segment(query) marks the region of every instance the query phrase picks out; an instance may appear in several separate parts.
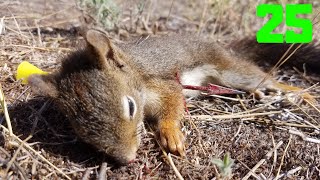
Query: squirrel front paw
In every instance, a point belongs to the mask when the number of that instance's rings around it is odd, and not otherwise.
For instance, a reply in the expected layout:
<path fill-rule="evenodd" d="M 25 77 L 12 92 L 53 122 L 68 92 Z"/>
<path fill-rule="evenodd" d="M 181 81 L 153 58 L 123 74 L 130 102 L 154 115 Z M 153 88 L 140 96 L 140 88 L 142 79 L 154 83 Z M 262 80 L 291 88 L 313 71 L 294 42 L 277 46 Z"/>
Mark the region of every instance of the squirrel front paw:
<path fill-rule="evenodd" d="M 183 134 L 179 128 L 177 127 L 175 128 L 161 128 L 160 131 L 160 137 L 161 145 L 170 151 L 171 153 L 176 154 L 181 156 L 185 156 L 185 150 L 184 143 L 185 139 Z"/>

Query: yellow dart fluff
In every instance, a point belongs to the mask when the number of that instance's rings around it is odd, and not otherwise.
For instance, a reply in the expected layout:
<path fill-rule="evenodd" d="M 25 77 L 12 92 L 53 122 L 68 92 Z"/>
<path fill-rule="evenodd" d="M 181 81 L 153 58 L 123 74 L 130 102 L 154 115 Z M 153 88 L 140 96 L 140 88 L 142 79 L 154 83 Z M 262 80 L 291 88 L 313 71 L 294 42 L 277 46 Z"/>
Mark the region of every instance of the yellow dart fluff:
<path fill-rule="evenodd" d="M 27 80 L 30 75 L 37 74 L 48 74 L 48 72 L 43 71 L 35 66 L 26 61 L 22 61 L 24 62 L 20 63 L 17 69 L 16 79 L 19 80 L 21 79 L 22 80 L 22 84 L 27 84 L 28 82 Z"/>

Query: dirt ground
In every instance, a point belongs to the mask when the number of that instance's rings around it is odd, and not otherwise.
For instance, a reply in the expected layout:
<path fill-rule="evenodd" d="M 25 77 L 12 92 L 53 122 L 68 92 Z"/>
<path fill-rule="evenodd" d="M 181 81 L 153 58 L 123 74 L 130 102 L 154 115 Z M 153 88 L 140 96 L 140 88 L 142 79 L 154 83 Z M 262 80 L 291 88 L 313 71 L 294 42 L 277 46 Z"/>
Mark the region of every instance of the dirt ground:
<path fill-rule="evenodd" d="M 15 73 L 18 65 L 23 61 L 28 61 L 46 71 L 52 72 L 58 68 L 63 57 L 83 45 L 82 31 L 92 27 L 104 29 L 100 24 L 74 1 L 62 0 L 1 0 L 0 5 L 0 83 L 5 97 L 14 135 L 10 136 L 4 114 L 4 108 L 0 106 L 1 137 L 0 156 L 0 179 L 157 179 L 178 179 L 180 174 L 184 179 L 223 179 L 223 172 L 213 163 L 213 159 L 222 159 L 228 151 L 234 162 L 231 175 L 224 178 L 239 179 L 320 179 L 320 100 L 319 75 L 309 73 L 306 68 L 304 72 L 300 67 L 285 67 L 278 70 L 275 76 L 277 80 L 307 89 L 316 99 L 318 104 L 314 106 L 304 102 L 290 102 L 286 96 L 282 95 L 263 101 L 256 101 L 249 94 L 225 97 L 209 96 L 187 99 L 187 105 L 190 115 L 186 115 L 183 124 L 183 131 L 186 136 L 186 157 L 169 156 L 161 150 L 155 138 L 155 134 L 147 126 L 143 137 L 136 161 L 126 166 L 119 167 L 108 161 L 104 154 L 98 152 L 90 146 L 80 141 L 75 135 L 68 121 L 57 109 L 52 100 L 35 95 L 27 85 L 15 80 Z M 255 6 L 266 1 L 243 0 L 230 0 L 226 1 L 212 0 L 165 0 L 161 1 L 151 0 L 114 0 L 120 11 L 119 19 L 115 22 L 116 28 L 107 32 L 115 41 L 123 41 L 146 34 L 190 33 L 216 40 L 223 46 L 229 47 L 230 43 L 248 37 L 253 37 L 264 21 L 255 16 Z M 311 17 L 315 17 L 320 10 L 318 1 L 293 1 L 304 3 L 313 3 L 314 11 Z M 319 37 L 319 24 L 315 24 L 314 38 L 317 45 Z M 277 30 L 281 32 L 285 28 L 281 25 Z M 320 21 L 318 16 L 313 22 Z M 287 0 L 280 3 L 286 4 Z"/>

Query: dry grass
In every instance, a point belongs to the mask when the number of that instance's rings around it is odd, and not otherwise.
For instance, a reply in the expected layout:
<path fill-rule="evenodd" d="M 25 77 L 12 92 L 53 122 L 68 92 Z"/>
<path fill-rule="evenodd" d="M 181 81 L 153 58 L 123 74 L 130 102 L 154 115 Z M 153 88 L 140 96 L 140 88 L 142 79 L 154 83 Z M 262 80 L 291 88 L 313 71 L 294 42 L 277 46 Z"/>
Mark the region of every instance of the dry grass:
<path fill-rule="evenodd" d="M 197 99 L 187 99 L 188 111 L 184 123 L 183 130 L 187 137 L 187 157 L 183 158 L 165 154 L 159 147 L 152 132 L 145 132 L 136 162 L 123 167 L 115 167 L 107 161 L 104 156 L 85 144 L 77 140 L 68 122 L 50 100 L 34 96 L 28 86 L 22 85 L 13 78 L 17 67 L 21 61 L 26 60 L 51 73 L 58 67 L 63 56 L 81 45 L 82 39 L 75 29 L 81 24 L 77 17 L 82 14 L 77 11 L 73 2 L 65 1 L 46 1 L 30 0 L 26 2 L 18 0 L 0 2 L 0 82 L 7 106 L 0 106 L 1 133 L 0 162 L 0 177 L 11 179 L 87 179 L 91 178 L 126 179 L 149 179 L 153 178 L 170 179 L 178 178 L 193 179 L 210 179 L 222 176 L 212 160 L 216 158 L 222 159 L 228 151 L 235 162 L 232 168 L 232 178 L 279 179 L 320 179 L 320 120 L 319 105 L 313 106 L 306 103 L 291 101 L 297 94 L 289 96 L 277 95 L 262 102 L 256 101 L 247 95 L 223 97 L 217 96 L 207 96 Z M 213 38 L 225 45 L 244 36 L 251 36 L 264 23 L 253 15 L 258 1 L 250 0 L 240 2 L 235 0 L 225 1 L 206 0 L 202 1 L 189 0 L 157 1 L 152 0 L 124 2 L 117 0 L 118 6 L 123 10 L 116 29 L 108 33 L 117 40 L 123 40 L 146 33 L 190 32 Z M 311 76 L 292 68 L 285 68 L 277 71 L 278 80 L 297 85 L 306 89 L 317 98 L 319 104 L 319 86 L 314 84 L 320 81 L 318 76 Z M 5 114 L 8 109 L 13 131 L 12 136 L 7 125 Z M 319 26 L 315 25 L 314 37 L 319 37 Z M 314 13 L 319 9 L 319 2 L 313 1 L 315 6 Z M 136 5 L 144 3 L 143 10 Z M 2 105 L 4 101 L 0 97 Z"/>

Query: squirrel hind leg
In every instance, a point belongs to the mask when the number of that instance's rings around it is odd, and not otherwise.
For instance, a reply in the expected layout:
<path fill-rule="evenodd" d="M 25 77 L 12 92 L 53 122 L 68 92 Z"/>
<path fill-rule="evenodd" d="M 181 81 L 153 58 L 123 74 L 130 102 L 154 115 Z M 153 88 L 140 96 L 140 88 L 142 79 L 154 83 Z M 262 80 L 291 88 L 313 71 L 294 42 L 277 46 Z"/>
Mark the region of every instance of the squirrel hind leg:
<path fill-rule="evenodd" d="M 272 91 L 280 91 L 284 93 L 295 92 L 301 92 L 301 96 L 303 99 L 303 100 L 308 102 L 312 104 L 316 104 L 317 102 L 314 96 L 310 94 L 307 92 L 303 92 L 302 93 L 303 89 L 298 87 L 285 84 L 274 81 L 273 82 L 268 84 L 266 87 L 267 90 Z M 257 94 L 256 92 L 254 93 L 259 95 L 257 96 L 260 96 L 262 92 L 258 90 Z"/>

